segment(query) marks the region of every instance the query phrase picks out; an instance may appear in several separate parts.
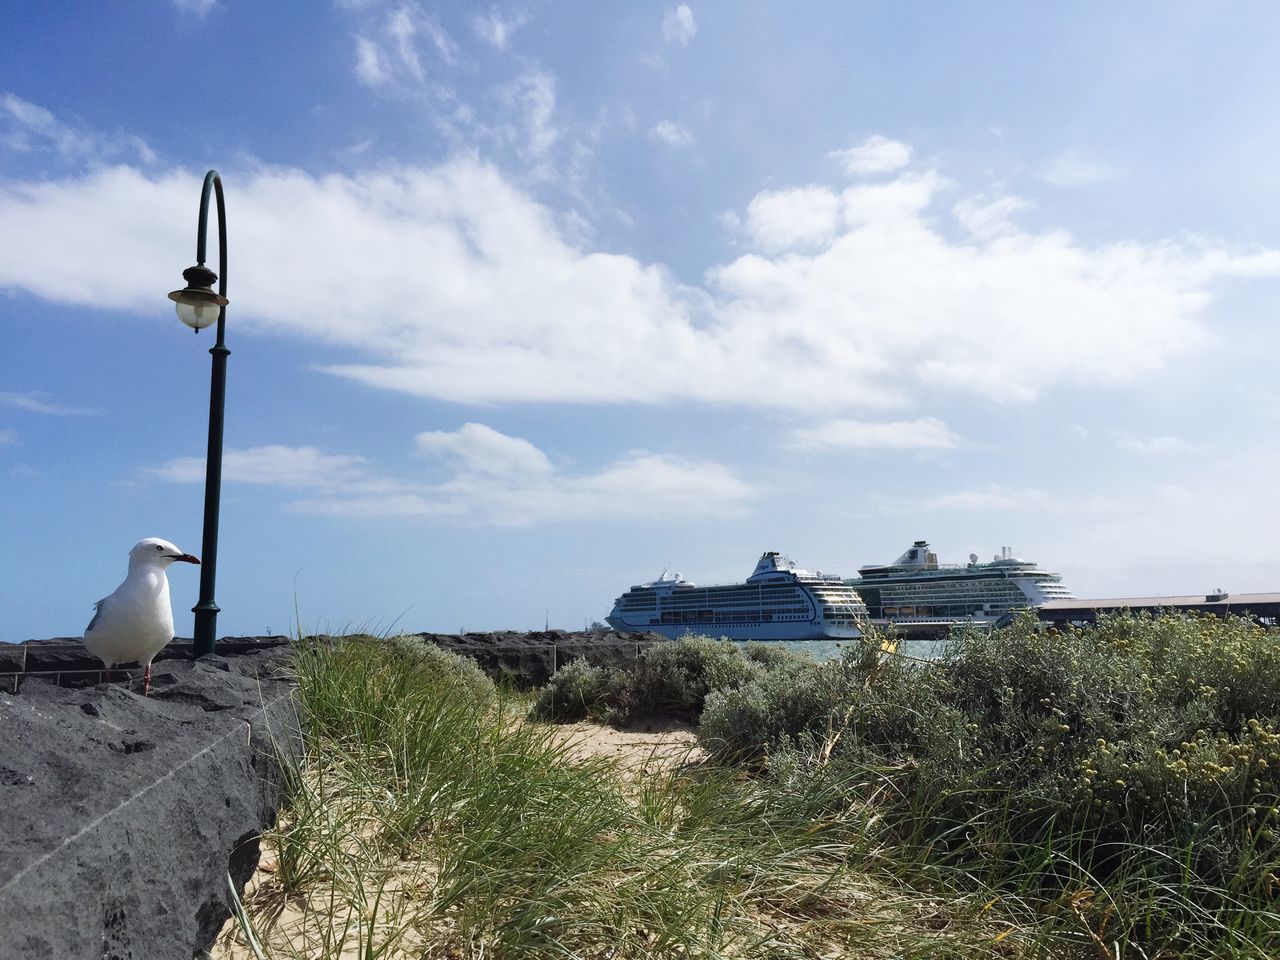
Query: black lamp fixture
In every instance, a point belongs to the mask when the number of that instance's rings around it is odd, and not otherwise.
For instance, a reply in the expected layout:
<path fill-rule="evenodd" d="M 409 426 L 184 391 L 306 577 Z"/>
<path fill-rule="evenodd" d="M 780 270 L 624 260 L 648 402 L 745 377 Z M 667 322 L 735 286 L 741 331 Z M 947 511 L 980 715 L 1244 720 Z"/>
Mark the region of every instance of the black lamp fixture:
<path fill-rule="evenodd" d="M 212 361 L 201 574 L 199 600 L 194 608 L 193 657 L 215 653 L 218 607 L 214 599 L 216 571 L 226 374 L 226 359 L 230 352 L 224 343 L 227 275 L 227 250 L 225 208 L 222 184 L 219 174 L 212 170 L 205 175 L 199 211 L 196 264 L 183 271 L 186 288 L 167 294 L 174 301 L 179 319 L 197 333 L 216 322 L 216 343 L 210 350 Z M 205 265 L 208 212 L 211 193 L 216 196 L 219 243 L 219 275 Z M 217 293 L 212 289 L 215 281 L 219 283 Z"/>

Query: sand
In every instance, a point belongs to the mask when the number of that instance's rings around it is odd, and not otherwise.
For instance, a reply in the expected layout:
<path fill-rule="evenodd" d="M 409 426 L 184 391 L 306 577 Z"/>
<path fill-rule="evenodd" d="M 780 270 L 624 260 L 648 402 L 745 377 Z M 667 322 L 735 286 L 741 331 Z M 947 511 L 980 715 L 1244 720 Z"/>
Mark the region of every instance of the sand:
<path fill-rule="evenodd" d="M 696 732 L 689 723 L 670 718 L 655 718 L 619 728 L 586 722 L 553 726 L 575 759 L 584 760 L 599 758 L 614 760 L 622 773 L 678 767 L 701 762 L 706 754 L 697 744 Z M 303 957 L 320 955 L 323 951 L 315 939 L 316 917 L 323 914 L 328 906 L 324 890 L 314 891 L 310 897 L 275 898 L 266 912 L 274 917 L 269 929 L 262 932 L 270 955 L 295 955 Z M 235 917 L 227 922 L 210 952 L 211 960 L 254 960 L 255 954 L 246 942 Z M 270 892 L 277 864 L 267 851 L 245 890 L 245 900 L 258 899 L 256 914 L 263 921 L 261 896 Z M 423 956 L 420 946 L 405 942 L 390 957 Z M 360 950 L 355 938 L 340 954 L 341 960 L 359 960 Z M 425 864 L 404 864 L 406 877 L 422 872 Z M 393 880 L 385 889 L 393 900 L 398 884 Z"/>

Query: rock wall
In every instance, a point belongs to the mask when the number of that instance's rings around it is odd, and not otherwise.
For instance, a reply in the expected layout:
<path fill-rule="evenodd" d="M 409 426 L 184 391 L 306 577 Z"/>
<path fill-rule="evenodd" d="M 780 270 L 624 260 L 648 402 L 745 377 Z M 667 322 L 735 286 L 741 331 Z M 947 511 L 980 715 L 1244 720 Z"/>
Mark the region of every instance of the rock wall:
<path fill-rule="evenodd" d="M 207 948 L 229 914 L 227 874 L 240 892 L 257 865 L 259 833 L 274 823 L 280 797 L 278 756 L 293 754 L 300 744 L 292 686 L 281 647 L 248 656 L 163 661 L 154 666 L 152 697 L 144 699 L 121 683 L 70 690 L 27 676 L 18 695 L 0 692 L 0 960 L 185 960 Z"/>
<path fill-rule="evenodd" d="M 571 632 L 554 630 L 524 633 L 506 632 L 455 634 L 418 634 L 423 640 L 473 659 L 492 676 L 507 675 L 523 683 L 534 686 L 544 685 L 556 670 L 575 659 L 584 658 L 595 665 L 623 666 L 635 660 L 645 648 L 655 643 L 669 642 L 668 638 L 653 633 Z"/>

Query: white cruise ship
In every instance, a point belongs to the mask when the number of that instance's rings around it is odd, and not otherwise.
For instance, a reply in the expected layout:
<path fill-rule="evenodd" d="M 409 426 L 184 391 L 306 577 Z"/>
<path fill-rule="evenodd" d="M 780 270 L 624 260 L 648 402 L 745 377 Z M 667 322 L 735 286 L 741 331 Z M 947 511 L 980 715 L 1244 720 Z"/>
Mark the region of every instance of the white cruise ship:
<path fill-rule="evenodd" d="M 1035 563 L 1016 557 L 1007 546 L 990 562 L 981 563 L 973 553 L 966 564 L 940 564 L 926 541 L 918 540 L 891 565 L 867 565 L 859 569 L 859 578 L 846 581 L 867 604 L 871 621 L 878 626 L 894 625 L 909 634 L 942 633 L 954 625 L 968 623 L 991 627 L 1018 609 L 1038 606 L 1051 600 L 1073 599 L 1073 594 L 1062 584 L 1060 575 L 1040 570 Z"/>
<path fill-rule="evenodd" d="M 868 610 L 855 592 L 838 576 L 803 570 L 776 551 L 765 552 L 746 582 L 699 587 L 678 574 L 635 586 L 618 598 L 606 622 L 618 631 L 650 631 L 674 638 L 691 634 L 742 640 L 797 640 L 850 639 L 859 637 Z"/>

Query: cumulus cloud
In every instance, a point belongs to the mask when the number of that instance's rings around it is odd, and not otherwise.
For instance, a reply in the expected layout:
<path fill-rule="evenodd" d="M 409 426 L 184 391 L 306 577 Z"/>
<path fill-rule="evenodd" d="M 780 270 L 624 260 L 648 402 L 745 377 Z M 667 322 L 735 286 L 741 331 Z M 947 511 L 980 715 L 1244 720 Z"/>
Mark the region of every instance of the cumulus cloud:
<path fill-rule="evenodd" d="M 678 147 L 690 144 L 693 139 L 691 134 L 682 126 L 669 120 L 662 120 L 649 131 L 654 138 L 671 146 Z"/>
<path fill-rule="evenodd" d="M 545 475 L 552 471 L 552 466 L 545 454 L 527 440 L 508 436 L 482 424 L 468 423 L 454 432 L 435 431 L 420 433 L 416 439 L 417 449 L 422 453 L 451 459 L 470 472 L 501 476 L 510 474 Z"/>
<path fill-rule="evenodd" d="M 839 222 L 841 200 L 835 193 L 824 188 L 812 186 L 775 191 L 765 191 L 753 198 L 747 208 L 746 229 L 754 243 L 765 252 L 774 253 L 797 248 L 808 248 L 824 245 L 832 240 Z"/>
<path fill-rule="evenodd" d="M 963 442 L 942 420 L 928 417 L 909 421 L 887 422 L 872 422 L 849 419 L 837 419 L 816 426 L 798 429 L 792 432 L 792 444 L 796 447 L 818 449 L 839 449 L 939 450 L 954 449 Z"/>
<path fill-rule="evenodd" d="M 290 511 L 354 518 L 385 517 L 450 518 L 474 524 L 516 527 L 555 522 L 590 520 L 645 520 L 657 517 L 732 516 L 741 514 L 756 492 L 718 463 L 643 452 L 630 453 L 593 472 L 575 473 L 555 468 L 543 452 L 525 439 L 508 436 L 481 424 L 469 423 L 455 431 L 428 431 L 416 437 L 416 450 L 446 472 L 440 481 L 395 478 L 372 469 L 362 457 L 322 452 L 312 447 L 267 446 L 229 451 L 224 455 L 223 482 L 254 484 L 293 491 L 296 497 L 286 505 Z M 143 471 L 147 479 L 194 484 L 204 479 L 204 458 L 179 458 Z"/>
<path fill-rule="evenodd" d="M 910 171 L 837 190 L 819 186 L 770 189 L 749 200 L 739 219 L 748 249 L 692 285 L 679 283 L 663 265 L 593 247 L 494 166 L 464 155 L 439 165 L 320 176 L 280 166 L 223 170 L 234 205 L 232 313 L 240 331 L 318 342 L 336 349 L 326 371 L 384 389 L 460 402 L 709 403 L 826 414 L 912 406 L 925 391 L 951 390 L 1003 402 L 1029 402 L 1047 387 L 1131 384 L 1180 354 L 1211 343 L 1204 318 L 1221 279 L 1280 275 L 1280 251 L 1242 251 L 1211 241 L 1083 243 L 1064 230 L 1033 232 L 1015 223 L 1011 204 L 964 196 L 936 170 Z M 174 252 L 190 244 L 185 210 L 200 191 L 198 172 L 113 166 L 76 176 L 0 182 L 0 288 L 94 308 L 156 311 L 179 268 Z M 553 89 L 533 84 L 529 107 L 532 144 L 552 138 Z M 87 250 L 85 235 L 112 237 L 111 244 Z"/>
<path fill-rule="evenodd" d="M 667 43 L 677 43 L 683 46 L 687 46 L 696 34 L 698 29 L 692 9 L 686 4 L 681 4 L 675 8 L 665 13 L 662 24 L 662 31 L 664 39 Z"/>
<path fill-rule="evenodd" d="M 857 176 L 891 173 L 905 167 L 910 161 L 912 151 L 910 145 L 878 135 L 869 137 L 862 145 L 838 151 L 833 151 L 828 155 L 840 161 L 847 173 Z"/>

